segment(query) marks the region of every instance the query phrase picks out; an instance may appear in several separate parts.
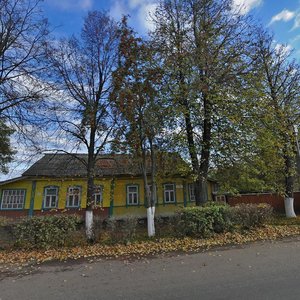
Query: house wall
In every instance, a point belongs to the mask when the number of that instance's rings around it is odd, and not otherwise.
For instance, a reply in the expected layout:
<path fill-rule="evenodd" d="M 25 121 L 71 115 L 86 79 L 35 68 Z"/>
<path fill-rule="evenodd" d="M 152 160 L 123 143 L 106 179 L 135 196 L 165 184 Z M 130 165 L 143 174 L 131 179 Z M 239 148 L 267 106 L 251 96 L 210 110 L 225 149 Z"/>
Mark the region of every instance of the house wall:
<path fill-rule="evenodd" d="M 59 188 L 58 203 L 58 209 L 66 209 L 67 194 L 68 188 L 72 186 L 79 186 L 81 189 L 81 199 L 80 208 L 86 208 L 86 203 L 87 185 L 85 180 L 81 179 L 60 179 L 56 180 L 50 179 L 40 179 L 36 181 L 36 188 L 34 200 L 34 210 L 43 210 L 43 203 L 44 191 L 45 187 L 52 186 L 56 186 Z M 103 207 L 109 207 L 110 201 L 109 203 L 110 187 L 110 181 L 104 179 L 102 180 L 95 180 L 95 185 L 99 185 L 103 186 Z"/>
<path fill-rule="evenodd" d="M 120 179 L 116 180 L 116 184 L 114 192 L 113 215 L 116 216 L 127 215 L 146 216 L 146 207 L 144 194 L 144 190 L 143 179 L 132 178 L 130 179 Z M 157 196 L 156 213 L 160 214 L 164 214 L 171 213 L 178 209 L 180 206 L 184 206 L 185 201 L 185 197 L 184 193 L 185 185 L 184 181 L 180 178 L 165 178 L 157 182 Z M 126 199 L 127 201 L 126 187 L 129 185 L 139 185 L 139 205 L 128 205 Z M 175 195 L 175 203 L 164 203 L 164 184 L 176 184 Z"/>
<path fill-rule="evenodd" d="M 66 178 L 60 179 L 42 178 L 36 179 L 25 179 L 5 184 L 0 187 L 0 208 L 1 206 L 2 196 L 3 190 L 10 189 L 22 189 L 26 190 L 24 209 L 9 209 L 11 210 L 0 209 L 0 216 L 15 217 L 19 216 L 64 213 L 77 213 L 83 216 L 86 206 L 86 197 L 87 187 L 85 179 L 74 179 Z M 95 210 L 96 215 L 101 215 L 102 217 L 131 215 L 140 216 L 146 216 L 146 209 L 145 205 L 143 179 L 134 177 L 127 177 L 125 178 L 118 178 L 112 181 L 112 178 L 103 178 L 95 180 L 95 185 L 101 185 L 103 188 L 103 208 Z M 156 206 L 156 214 L 169 214 L 184 206 L 193 206 L 195 203 L 190 201 L 189 196 L 188 184 L 183 178 L 165 178 L 157 182 L 157 190 L 158 200 Z M 58 187 L 58 205 L 56 209 L 43 209 L 44 189 L 50 186 L 54 186 Z M 66 208 L 67 193 L 69 186 L 81 186 L 81 202 L 79 208 Z M 138 205 L 128 205 L 127 200 L 127 186 L 135 184 L 139 186 L 139 201 Z M 176 184 L 175 203 L 164 203 L 164 184 Z M 208 190 L 209 200 L 212 200 L 212 183 L 209 182 Z"/>

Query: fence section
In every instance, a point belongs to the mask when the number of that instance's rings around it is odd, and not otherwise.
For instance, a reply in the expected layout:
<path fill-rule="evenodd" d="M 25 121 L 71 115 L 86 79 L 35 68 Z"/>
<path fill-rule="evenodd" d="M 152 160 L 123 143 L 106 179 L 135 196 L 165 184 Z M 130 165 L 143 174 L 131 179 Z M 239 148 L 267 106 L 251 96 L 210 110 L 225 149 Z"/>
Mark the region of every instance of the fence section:
<path fill-rule="evenodd" d="M 229 205 L 233 206 L 240 203 L 251 203 L 255 204 L 262 203 L 267 203 L 271 205 L 274 209 L 276 212 L 283 213 L 285 212 L 284 205 L 284 197 L 281 195 L 269 193 L 256 193 L 254 194 L 244 194 L 237 196 L 226 196 L 226 200 Z M 295 192 L 294 195 L 294 208 L 296 213 L 300 213 L 300 192 Z"/>

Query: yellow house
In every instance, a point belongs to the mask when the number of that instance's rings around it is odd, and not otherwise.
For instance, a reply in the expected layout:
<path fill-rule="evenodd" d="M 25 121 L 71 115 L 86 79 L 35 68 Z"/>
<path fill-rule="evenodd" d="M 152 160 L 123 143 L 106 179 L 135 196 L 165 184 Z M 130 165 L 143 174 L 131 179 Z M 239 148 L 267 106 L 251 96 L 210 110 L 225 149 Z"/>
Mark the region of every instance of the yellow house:
<path fill-rule="evenodd" d="M 59 213 L 74 213 L 83 214 L 86 207 L 86 201 L 87 183 L 85 166 L 87 155 L 81 154 L 72 155 L 66 154 L 47 154 L 34 164 L 20 177 L 0 182 L 0 215 L 10 217 L 28 216 Z M 94 201 L 96 205 L 95 213 L 103 217 L 132 215 L 146 217 L 146 212 L 143 181 L 138 164 L 127 155 L 121 154 L 99 156 L 96 165 Z M 162 215 L 172 213 L 180 207 L 194 205 L 194 191 L 191 179 L 187 176 L 182 175 L 183 160 L 177 155 L 169 155 L 161 157 L 158 163 L 156 214 Z M 213 193 L 217 188 L 216 182 L 210 180 L 208 186 L 208 199 L 213 200 Z"/>

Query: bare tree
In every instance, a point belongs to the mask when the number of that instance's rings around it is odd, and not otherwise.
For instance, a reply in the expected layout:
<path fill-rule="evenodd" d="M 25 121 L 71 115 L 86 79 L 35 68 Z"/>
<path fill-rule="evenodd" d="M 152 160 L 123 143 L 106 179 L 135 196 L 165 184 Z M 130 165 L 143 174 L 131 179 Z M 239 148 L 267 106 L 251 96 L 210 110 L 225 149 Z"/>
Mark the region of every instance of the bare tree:
<path fill-rule="evenodd" d="M 48 34 L 48 26 L 47 21 L 42 16 L 39 7 L 41 0 L 1 0 L 0 5 L 0 99 L 0 116 L 9 117 L 12 108 L 31 102 L 39 97 L 40 87 L 36 84 L 35 77 L 38 75 L 42 68 L 41 60 L 44 59 L 44 53 L 41 46 L 43 45 Z"/>
<path fill-rule="evenodd" d="M 26 134 L 26 140 L 29 141 L 28 134 L 31 127 L 27 126 L 34 123 L 34 112 L 37 105 L 37 100 L 41 99 L 41 94 L 45 87 L 41 82 L 40 77 L 44 64 L 42 64 L 44 58 L 43 45 L 48 36 L 48 27 L 47 20 L 43 18 L 40 8 L 41 0 L 0 0 L 0 106 L 1 130 L 3 135 L 8 139 L 13 130 L 8 130 L 8 127 L 12 127 L 17 134 Z M 1 159 L 6 157 L 5 162 L 8 162 L 8 153 L 12 154 L 8 147 L 4 149 L 4 145 L 9 146 L 2 135 Z"/>
<path fill-rule="evenodd" d="M 98 155 L 104 150 L 113 132 L 115 123 L 109 105 L 109 97 L 112 85 L 112 73 L 115 68 L 117 61 L 117 53 L 119 38 L 118 28 L 116 24 L 106 13 L 98 11 L 89 12 L 85 19 L 80 38 L 73 37 L 57 42 L 48 49 L 48 55 L 52 65 L 53 77 L 54 86 L 61 96 L 51 101 L 50 106 L 54 115 L 52 119 L 59 130 L 69 139 L 68 143 L 77 147 L 77 150 L 84 149 L 87 151 L 87 160 L 83 160 L 74 154 L 78 159 L 78 163 L 83 163 L 87 171 L 87 196 L 86 219 L 86 231 L 88 239 L 93 239 L 92 225 L 93 221 L 93 203 L 95 168 Z"/>

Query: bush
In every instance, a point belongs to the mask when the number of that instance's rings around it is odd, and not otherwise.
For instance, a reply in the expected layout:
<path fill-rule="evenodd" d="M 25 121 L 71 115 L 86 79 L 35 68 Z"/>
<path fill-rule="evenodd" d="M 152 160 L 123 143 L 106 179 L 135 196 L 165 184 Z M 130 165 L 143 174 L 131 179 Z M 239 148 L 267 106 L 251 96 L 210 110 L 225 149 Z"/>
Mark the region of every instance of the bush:
<path fill-rule="evenodd" d="M 12 233 L 16 241 L 15 245 L 18 247 L 35 248 L 47 248 L 58 247 L 73 244 L 70 240 L 71 236 L 78 228 L 81 223 L 82 225 L 82 220 L 79 216 L 73 215 L 55 215 L 51 216 L 38 216 L 21 220 L 19 223 L 13 225 L 12 229 Z"/>
<path fill-rule="evenodd" d="M 4 249 L 12 247 L 14 243 L 14 240 L 12 234 L 12 229 L 11 231 L 12 225 L 12 221 L 9 219 L 5 217 L 0 217 L 0 249 Z"/>
<path fill-rule="evenodd" d="M 186 236 L 199 237 L 203 238 L 211 236 L 214 233 L 220 233 L 226 231 L 231 230 L 232 224 L 230 214 L 230 208 L 225 205 L 214 205 L 205 207 L 199 207 L 185 208 L 179 212 L 180 220 L 178 225 L 178 230 L 181 235 Z"/>
<path fill-rule="evenodd" d="M 155 216 L 155 236 L 156 238 L 169 237 L 173 237 L 180 236 L 181 234 L 178 225 L 180 221 L 180 214 L 168 214 L 170 215 L 166 215 L 160 216 L 161 215 Z"/>
<path fill-rule="evenodd" d="M 109 236 L 110 241 L 113 242 L 127 242 L 131 241 L 135 238 L 136 234 L 136 230 L 138 223 L 138 218 L 133 216 L 127 216 L 129 217 L 117 218 L 113 218 L 113 217 L 106 220 L 106 230 Z"/>
<path fill-rule="evenodd" d="M 223 206 L 228 207 L 228 205 L 223 201 L 208 201 L 206 202 L 201 206 L 206 207 L 215 207 L 217 206 L 220 207 L 218 206 L 225 207 Z"/>
<path fill-rule="evenodd" d="M 7 225 L 12 222 L 11 221 L 11 220 L 5 217 L 0 216 L 0 227 L 2 227 Z"/>
<path fill-rule="evenodd" d="M 273 207 L 268 204 L 264 203 L 260 203 L 262 204 L 239 204 L 236 206 L 232 207 L 232 217 L 233 221 L 236 225 L 240 225 L 243 229 L 250 229 L 252 228 L 261 226 L 267 223 L 271 218 L 273 214 Z"/>

